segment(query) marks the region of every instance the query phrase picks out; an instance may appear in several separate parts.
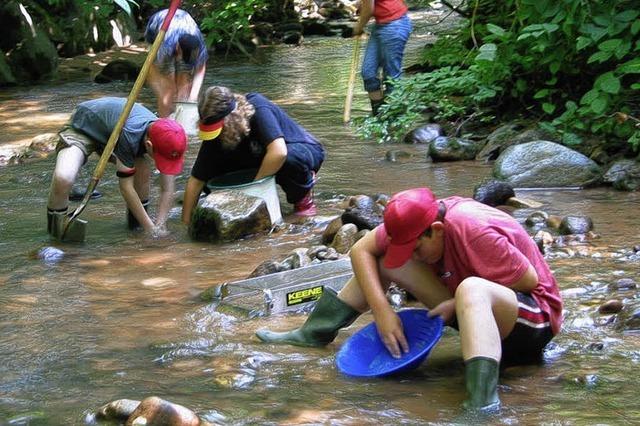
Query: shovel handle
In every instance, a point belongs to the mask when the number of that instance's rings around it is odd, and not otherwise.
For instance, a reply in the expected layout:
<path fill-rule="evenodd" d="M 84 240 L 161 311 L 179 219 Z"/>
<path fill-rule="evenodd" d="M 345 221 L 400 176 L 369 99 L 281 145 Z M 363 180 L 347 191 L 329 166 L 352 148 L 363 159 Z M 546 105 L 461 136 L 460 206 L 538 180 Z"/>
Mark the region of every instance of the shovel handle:
<path fill-rule="evenodd" d="M 140 72 L 135 81 L 132 89 L 127 98 L 127 101 L 111 134 L 95 169 L 91 180 L 80 204 L 69 217 L 62 234 L 62 240 L 69 228 L 69 224 L 81 214 L 91 197 L 92 192 L 96 187 L 103 174 L 109 159 L 114 149 L 123 127 L 143 86 L 152 63 L 155 58 L 164 38 L 166 32 L 174 15 L 180 4 L 181 0 L 171 0 L 169 10 L 144 62 Z"/>
<path fill-rule="evenodd" d="M 359 58 L 360 45 L 361 35 L 357 35 L 354 42 L 352 58 L 350 72 L 348 83 L 347 90 L 344 107 L 343 122 L 347 124 L 350 120 L 351 108 L 353 96 L 355 80 Z"/>

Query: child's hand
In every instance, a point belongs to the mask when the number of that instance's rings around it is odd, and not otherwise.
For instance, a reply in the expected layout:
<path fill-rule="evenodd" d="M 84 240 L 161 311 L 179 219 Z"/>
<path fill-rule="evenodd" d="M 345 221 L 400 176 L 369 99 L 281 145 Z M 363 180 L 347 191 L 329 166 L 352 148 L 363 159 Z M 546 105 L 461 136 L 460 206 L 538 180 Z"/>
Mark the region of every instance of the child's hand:
<path fill-rule="evenodd" d="M 382 312 L 374 313 L 375 320 L 378 333 L 386 348 L 394 358 L 401 358 L 401 348 L 403 353 L 409 352 L 409 346 L 404 333 L 401 320 L 395 312 L 390 307 Z"/>
<path fill-rule="evenodd" d="M 151 237 L 155 239 L 167 237 L 169 235 L 169 231 L 163 226 L 154 226 L 151 232 Z"/>
<path fill-rule="evenodd" d="M 438 315 L 442 317 L 442 318 L 445 323 L 449 323 L 453 319 L 455 315 L 455 299 L 451 298 L 441 303 L 432 309 L 428 313 L 429 317 L 433 317 Z"/>

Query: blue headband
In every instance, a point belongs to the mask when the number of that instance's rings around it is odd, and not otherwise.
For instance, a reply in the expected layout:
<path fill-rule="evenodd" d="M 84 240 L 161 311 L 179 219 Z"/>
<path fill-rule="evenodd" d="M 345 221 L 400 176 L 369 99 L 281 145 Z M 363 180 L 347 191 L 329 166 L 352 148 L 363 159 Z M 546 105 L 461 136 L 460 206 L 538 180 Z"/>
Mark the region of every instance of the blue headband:
<path fill-rule="evenodd" d="M 234 98 L 232 98 L 225 109 L 221 111 L 214 115 L 208 116 L 200 121 L 204 124 L 211 124 L 221 120 L 231 113 L 236 107 L 236 102 Z"/>

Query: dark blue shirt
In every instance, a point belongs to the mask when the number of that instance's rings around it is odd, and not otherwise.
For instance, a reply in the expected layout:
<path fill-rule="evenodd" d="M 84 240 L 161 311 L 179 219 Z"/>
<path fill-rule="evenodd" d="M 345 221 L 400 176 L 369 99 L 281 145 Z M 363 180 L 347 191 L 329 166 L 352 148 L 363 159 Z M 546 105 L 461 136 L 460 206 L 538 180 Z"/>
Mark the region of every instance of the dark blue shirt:
<path fill-rule="evenodd" d="M 248 93 L 245 98 L 255 107 L 255 113 L 250 120 L 250 133 L 233 149 L 223 149 L 222 145 L 218 139 L 203 141 L 191 173 L 193 177 L 202 181 L 207 181 L 214 177 L 231 172 L 244 169 L 259 169 L 266 152 L 266 146 L 278 138 L 282 137 L 287 145 L 301 143 L 319 145 L 317 139 L 296 122 L 281 108 L 259 93 Z"/>

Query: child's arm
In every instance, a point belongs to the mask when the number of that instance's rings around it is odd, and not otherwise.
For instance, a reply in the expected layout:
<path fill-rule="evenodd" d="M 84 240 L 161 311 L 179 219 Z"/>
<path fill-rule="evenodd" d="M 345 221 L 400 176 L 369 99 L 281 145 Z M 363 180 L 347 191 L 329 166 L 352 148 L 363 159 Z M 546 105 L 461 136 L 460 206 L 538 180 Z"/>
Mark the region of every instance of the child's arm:
<path fill-rule="evenodd" d="M 160 194 L 156 222 L 156 227 L 163 229 L 165 225 L 169 212 L 173 205 L 175 189 L 175 176 L 170 175 L 160 174 Z"/>
<path fill-rule="evenodd" d="M 359 19 L 355 26 L 353 32 L 354 37 L 363 33 L 365 27 L 370 19 L 373 15 L 374 7 L 374 0 L 362 0 L 360 6 Z"/>
<path fill-rule="evenodd" d="M 133 170 L 125 167 L 121 169 L 121 164 L 118 160 L 119 184 L 119 188 L 127 207 L 140 224 L 142 225 L 145 231 L 150 233 L 153 232 L 154 225 L 153 222 L 145 210 L 137 193 L 134 186 L 134 175 L 125 176 L 122 174 L 127 172 L 123 169 Z"/>
<path fill-rule="evenodd" d="M 254 180 L 258 180 L 267 176 L 275 175 L 280 169 L 286 160 L 287 154 L 287 149 L 285 140 L 280 137 L 268 144 L 266 148 L 266 153 L 261 163 L 261 165 Z"/>
<path fill-rule="evenodd" d="M 204 186 L 205 182 L 194 177 L 190 176 L 187 183 L 184 193 L 183 205 L 182 212 L 182 222 L 187 225 L 190 224 L 192 212 L 196 205 L 201 192 Z"/>
<path fill-rule="evenodd" d="M 384 253 L 378 248 L 376 241 L 376 229 L 368 233 L 353 246 L 350 254 L 355 277 L 362 291 L 373 314 L 380 337 L 389 351 L 394 357 L 399 358 L 401 354 L 401 350 L 406 353 L 409 349 L 403 330 L 401 321 L 389 303 L 386 296 L 379 273 L 379 262 Z"/>

